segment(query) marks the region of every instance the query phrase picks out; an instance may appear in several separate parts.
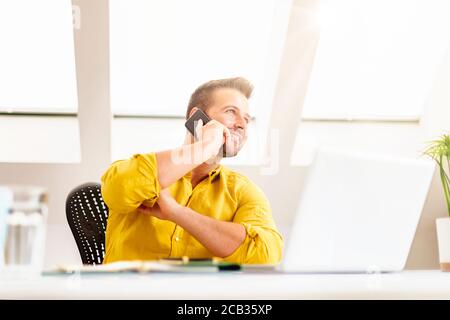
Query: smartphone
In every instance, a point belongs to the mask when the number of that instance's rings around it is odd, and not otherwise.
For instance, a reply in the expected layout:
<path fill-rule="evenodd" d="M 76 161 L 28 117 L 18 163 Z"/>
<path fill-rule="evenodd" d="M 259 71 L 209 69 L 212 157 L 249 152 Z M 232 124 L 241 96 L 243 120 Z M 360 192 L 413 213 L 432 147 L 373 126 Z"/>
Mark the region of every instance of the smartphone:
<path fill-rule="evenodd" d="M 186 121 L 185 126 L 194 137 L 195 137 L 195 126 L 197 123 L 197 121 L 201 119 L 203 122 L 203 126 L 211 120 L 207 114 L 203 111 L 199 109 Z"/>

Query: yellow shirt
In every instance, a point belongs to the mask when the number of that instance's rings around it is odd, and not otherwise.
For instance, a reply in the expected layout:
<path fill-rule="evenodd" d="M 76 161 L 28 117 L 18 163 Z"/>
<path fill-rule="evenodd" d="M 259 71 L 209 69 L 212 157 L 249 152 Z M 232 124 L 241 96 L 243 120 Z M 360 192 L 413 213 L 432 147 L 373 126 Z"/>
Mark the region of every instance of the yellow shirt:
<path fill-rule="evenodd" d="M 136 154 L 131 159 L 115 161 L 102 176 L 102 196 L 109 209 L 106 233 L 106 254 L 103 263 L 108 263 L 121 260 L 153 260 L 163 258 L 177 258 L 185 256 L 192 258 L 212 258 L 212 254 L 199 242 L 185 230 L 171 221 L 160 219 L 135 211 L 142 204 L 151 207 L 155 204 L 161 188 L 157 176 L 157 161 L 154 153 Z M 240 223 L 246 228 L 246 237 L 242 244 L 229 256 L 224 258 L 225 261 L 240 263 L 272 264 L 280 262 L 282 257 L 283 240 L 274 223 L 269 202 L 262 191 L 246 177 L 223 166 L 219 166 L 216 170 L 211 171 L 208 176 L 192 189 L 190 172 L 171 185 L 169 189 L 173 197 L 178 203 L 206 216 L 219 220 Z"/>

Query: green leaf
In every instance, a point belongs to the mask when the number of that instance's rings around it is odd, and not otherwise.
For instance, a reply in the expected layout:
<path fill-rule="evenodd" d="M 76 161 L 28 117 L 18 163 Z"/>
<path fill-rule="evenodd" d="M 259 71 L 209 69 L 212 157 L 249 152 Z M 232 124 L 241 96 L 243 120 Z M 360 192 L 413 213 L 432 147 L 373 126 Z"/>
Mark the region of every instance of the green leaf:
<path fill-rule="evenodd" d="M 450 217 L 450 181 L 449 177 L 450 173 L 450 133 L 447 133 L 435 140 L 429 141 L 427 146 L 423 152 L 423 155 L 426 155 L 435 160 L 439 167 L 441 180 L 443 189 L 448 211 Z M 446 167 L 449 172 L 446 172 Z"/>

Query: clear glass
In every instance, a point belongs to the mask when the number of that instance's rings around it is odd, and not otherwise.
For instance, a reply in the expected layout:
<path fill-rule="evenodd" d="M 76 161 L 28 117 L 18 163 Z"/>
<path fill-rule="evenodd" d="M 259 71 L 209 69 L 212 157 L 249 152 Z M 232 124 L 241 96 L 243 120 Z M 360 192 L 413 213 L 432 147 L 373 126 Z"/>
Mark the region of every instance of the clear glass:
<path fill-rule="evenodd" d="M 8 188 L 11 192 L 12 198 L 5 216 L 5 208 L 3 209 L 4 233 L 4 241 L 2 254 L 3 262 L 3 272 L 8 273 L 28 275 L 38 274 L 42 271 L 44 259 L 45 231 L 48 209 L 47 198 L 47 193 L 44 188 L 31 186 L 12 186 Z M 5 207 L 8 206 L 5 201 Z"/>
<path fill-rule="evenodd" d="M 3 249 L 5 245 L 6 236 L 7 228 L 6 222 L 7 218 L 12 206 L 13 198 L 13 194 L 11 189 L 0 185 L 0 248 L 1 252 L 0 257 L 0 269 L 3 269 L 5 262 L 5 257 Z"/>

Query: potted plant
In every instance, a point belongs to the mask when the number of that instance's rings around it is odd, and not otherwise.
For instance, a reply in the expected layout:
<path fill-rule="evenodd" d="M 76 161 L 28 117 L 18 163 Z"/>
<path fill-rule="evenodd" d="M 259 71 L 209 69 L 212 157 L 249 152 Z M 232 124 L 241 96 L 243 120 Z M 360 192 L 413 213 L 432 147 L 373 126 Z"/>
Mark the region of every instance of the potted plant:
<path fill-rule="evenodd" d="M 450 271 L 450 178 L 449 180 L 450 172 L 450 133 L 443 135 L 438 139 L 431 142 L 424 153 L 434 159 L 439 166 L 440 176 L 445 198 L 447 204 L 448 216 L 444 218 L 438 218 L 436 221 L 439 254 L 440 266 L 442 271 Z"/>

